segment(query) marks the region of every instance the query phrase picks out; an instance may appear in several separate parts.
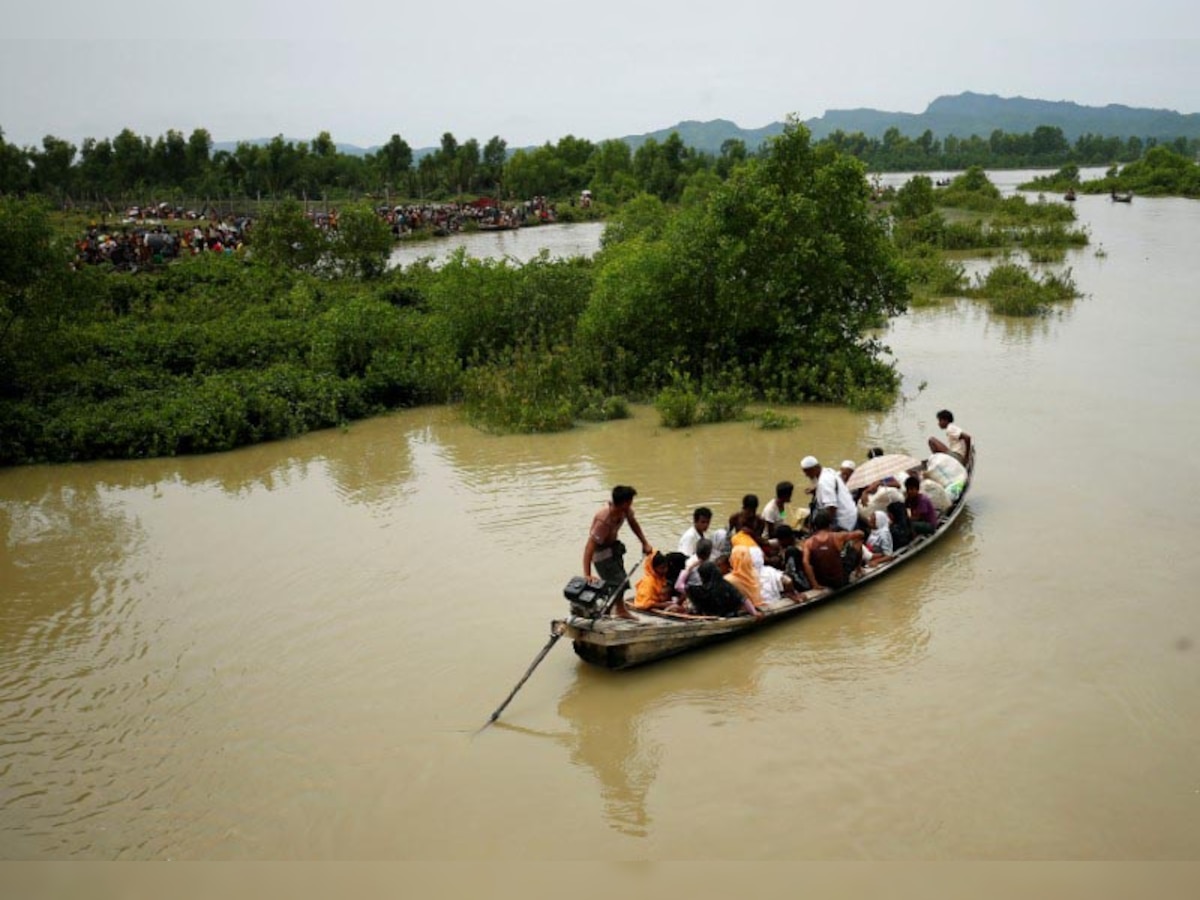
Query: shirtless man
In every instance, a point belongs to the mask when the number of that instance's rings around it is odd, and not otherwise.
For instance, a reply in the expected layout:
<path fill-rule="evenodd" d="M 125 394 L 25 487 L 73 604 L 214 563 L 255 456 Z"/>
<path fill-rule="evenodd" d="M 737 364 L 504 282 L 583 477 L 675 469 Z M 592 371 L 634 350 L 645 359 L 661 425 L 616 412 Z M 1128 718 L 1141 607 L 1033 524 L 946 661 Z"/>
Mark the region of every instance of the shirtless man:
<path fill-rule="evenodd" d="M 613 616 L 631 619 L 637 618 L 625 607 L 623 597 L 627 575 L 624 565 L 624 547 L 618 539 L 619 530 L 626 521 L 641 542 L 643 555 L 650 555 L 653 551 L 633 513 L 632 506 L 637 492 L 632 486 L 618 485 L 612 489 L 612 500 L 596 513 L 593 519 L 583 554 L 583 571 L 586 578 L 593 580 L 592 568 L 594 563 L 596 572 L 609 591 L 621 588 L 620 593 L 613 605 Z"/>

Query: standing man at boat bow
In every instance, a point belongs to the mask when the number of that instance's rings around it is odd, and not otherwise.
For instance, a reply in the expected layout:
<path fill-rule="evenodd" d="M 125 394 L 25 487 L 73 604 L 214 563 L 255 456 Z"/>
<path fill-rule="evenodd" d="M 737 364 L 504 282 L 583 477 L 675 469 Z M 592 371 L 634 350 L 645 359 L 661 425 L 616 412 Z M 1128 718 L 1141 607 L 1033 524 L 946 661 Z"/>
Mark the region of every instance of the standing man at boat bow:
<path fill-rule="evenodd" d="M 633 513 L 632 506 L 637 492 L 632 486 L 618 485 L 612 489 L 612 500 L 599 510 L 593 519 L 583 554 L 583 571 L 586 578 L 593 580 L 592 565 L 609 591 L 620 589 L 620 594 L 613 604 L 613 614 L 618 617 L 631 619 L 635 618 L 625 607 L 623 599 L 626 572 L 624 566 L 624 545 L 617 539 L 620 528 L 626 521 L 641 542 L 643 555 L 650 555 L 653 551 Z"/>

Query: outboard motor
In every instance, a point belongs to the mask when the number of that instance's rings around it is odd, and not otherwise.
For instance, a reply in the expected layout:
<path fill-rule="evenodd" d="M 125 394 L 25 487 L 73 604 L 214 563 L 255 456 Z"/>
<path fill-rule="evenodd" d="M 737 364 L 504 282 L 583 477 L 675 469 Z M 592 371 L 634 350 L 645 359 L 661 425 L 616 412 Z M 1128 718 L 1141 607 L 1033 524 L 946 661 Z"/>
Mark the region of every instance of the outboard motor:
<path fill-rule="evenodd" d="M 593 584 L 581 576 L 576 576 L 571 578 L 565 587 L 563 592 L 570 605 L 572 614 L 580 618 L 593 619 L 599 618 L 605 607 L 609 592 L 605 584 Z"/>

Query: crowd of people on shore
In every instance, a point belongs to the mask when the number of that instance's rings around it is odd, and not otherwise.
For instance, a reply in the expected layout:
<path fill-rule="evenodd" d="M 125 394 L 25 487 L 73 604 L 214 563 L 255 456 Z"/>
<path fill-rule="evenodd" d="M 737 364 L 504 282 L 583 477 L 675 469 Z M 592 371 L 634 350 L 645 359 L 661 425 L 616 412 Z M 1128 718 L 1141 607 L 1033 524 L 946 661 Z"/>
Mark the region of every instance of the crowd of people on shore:
<path fill-rule="evenodd" d="M 109 264 L 122 271 L 137 271 L 184 256 L 208 252 L 241 253 L 254 222 L 250 214 L 236 213 L 223 216 L 198 213 L 192 210 L 163 203 L 128 207 L 118 225 L 92 224 L 76 243 L 76 260 L 84 265 Z M 514 229 L 534 223 L 547 224 L 557 221 L 556 205 L 540 195 L 518 204 L 500 204 L 488 198 L 471 203 L 426 203 L 376 207 L 376 213 L 387 223 L 396 239 L 426 230 L 436 236 L 446 236 L 470 229 L 495 230 Z M 305 217 L 321 232 L 337 232 L 340 215 L 336 207 L 306 210 Z"/>
<path fill-rule="evenodd" d="M 593 518 L 583 553 L 584 576 L 614 597 L 608 613 L 619 618 L 638 619 L 626 603 L 624 589 L 632 573 L 626 573 L 619 531 L 626 523 L 641 543 L 642 573 L 631 604 L 634 610 L 705 616 L 762 616 L 771 605 L 785 599 L 800 602 L 808 592 L 844 587 L 869 569 L 892 560 L 896 553 L 921 536 L 931 534 L 964 490 L 972 451 L 971 436 L 954 423 L 954 415 L 944 408 L 936 416 L 946 438 L 929 438 L 930 456 L 924 462 L 866 483 L 854 477 L 859 465 L 847 458 L 836 468 L 824 466 L 812 454 L 801 460 L 809 503 L 798 512 L 791 507 L 796 486 L 788 480 L 777 483 L 772 499 L 759 512 L 759 496 L 748 493 L 722 527 L 713 528 L 714 513 L 708 506 L 697 507 L 675 550 L 666 553 L 652 547 L 631 508 L 637 491 L 629 485 L 616 485 L 609 501 Z M 873 448 L 867 457 L 884 462 L 882 448 Z"/>
<path fill-rule="evenodd" d="M 241 254 L 251 222 L 248 217 L 238 216 L 180 228 L 170 228 L 161 222 L 136 226 L 124 224 L 117 228 L 93 224 L 75 244 L 76 260 L 83 265 L 110 264 L 120 271 L 135 271 L 163 264 L 178 257 L 208 253 Z"/>

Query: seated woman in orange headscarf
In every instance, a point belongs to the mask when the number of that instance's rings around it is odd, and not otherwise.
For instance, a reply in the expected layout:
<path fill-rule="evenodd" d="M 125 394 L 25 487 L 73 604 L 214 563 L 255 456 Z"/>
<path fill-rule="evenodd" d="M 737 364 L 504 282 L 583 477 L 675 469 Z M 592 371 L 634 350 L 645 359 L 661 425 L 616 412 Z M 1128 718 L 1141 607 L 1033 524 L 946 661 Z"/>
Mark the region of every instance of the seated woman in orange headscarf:
<path fill-rule="evenodd" d="M 652 609 L 671 610 L 681 608 L 671 600 L 667 576 L 668 562 L 665 555 L 657 551 L 643 558 L 643 576 L 637 584 L 633 604 L 636 609 L 647 610 Z"/>
<path fill-rule="evenodd" d="M 743 545 L 734 547 L 730 557 L 731 572 L 724 577 L 730 583 L 752 603 L 756 609 L 764 606 L 761 590 L 759 577 L 752 552 L 749 547 Z"/>

